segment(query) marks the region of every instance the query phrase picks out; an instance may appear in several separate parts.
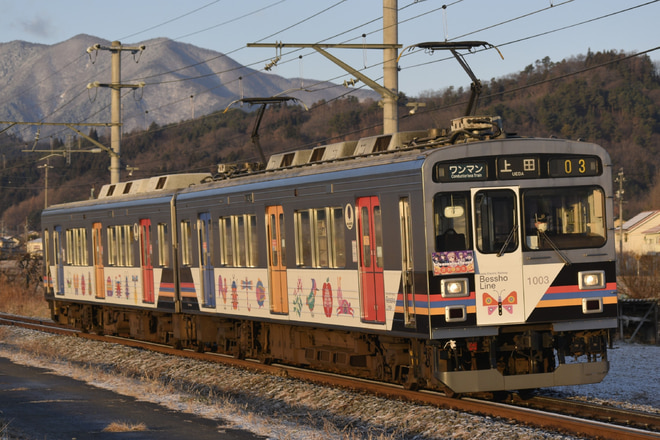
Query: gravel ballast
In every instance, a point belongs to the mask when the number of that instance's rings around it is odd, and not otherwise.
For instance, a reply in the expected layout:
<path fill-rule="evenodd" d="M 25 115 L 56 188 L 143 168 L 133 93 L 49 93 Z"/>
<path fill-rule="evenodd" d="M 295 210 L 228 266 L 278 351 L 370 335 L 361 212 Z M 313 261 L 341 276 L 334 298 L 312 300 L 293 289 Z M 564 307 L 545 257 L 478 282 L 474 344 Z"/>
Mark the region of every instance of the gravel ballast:
<path fill-rule="evenodd" d="M 73 337 L 65 337 L 11 327 L 0 327 L 0 355 L 16 363 L 50 369 L 56 374 L 65 375 L 125 395 L 160 404 L 170 409 L 192 413 L 275 439 L 462 439 L 483 438 L 509 440 L 516 439 L 572 439 L 576 437 L 511 424 L 506 421 L 371 396 L 343 389 L 339 389 L 217 364 L 155 353 L 148 351 Z M 557 388 L 543 393 L 660 413 L 660 384 L 657 371 L 660 358 L 660 347 L 628 344 L 618 344 L 610 352 L 611 372 L 601 384 Z"/>

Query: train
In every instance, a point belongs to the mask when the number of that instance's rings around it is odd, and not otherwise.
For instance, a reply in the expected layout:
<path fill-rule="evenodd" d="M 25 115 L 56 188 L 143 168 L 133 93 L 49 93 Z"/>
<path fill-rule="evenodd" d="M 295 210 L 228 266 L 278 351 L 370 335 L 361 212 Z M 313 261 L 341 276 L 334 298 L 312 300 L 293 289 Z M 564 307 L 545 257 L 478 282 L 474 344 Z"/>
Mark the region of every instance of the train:
<path fill-rule="evenodd" d="M 454 395 L 530 389 L 601 382 L 609 370 L 607 355 L 610 331 L 617 327 L 617 311 L 611 158 L 603 148 L 592 143 L 552 138 L 528 138 L 505 133 L 500 116 L 467 116 L 453 120 L 450 127 L 373 136 L 272 155 L 265 164 L 218 165 L 218 173 L 173 174 L 104 185 L 97 198 L 51 206 L 42 213 L 46 297 L 54 320 L 85 332 L 118 335 L 201 351 L 211 351 L 268 363 L 287 364 L 399 384 L 407 388 L 438 390 Z"/>

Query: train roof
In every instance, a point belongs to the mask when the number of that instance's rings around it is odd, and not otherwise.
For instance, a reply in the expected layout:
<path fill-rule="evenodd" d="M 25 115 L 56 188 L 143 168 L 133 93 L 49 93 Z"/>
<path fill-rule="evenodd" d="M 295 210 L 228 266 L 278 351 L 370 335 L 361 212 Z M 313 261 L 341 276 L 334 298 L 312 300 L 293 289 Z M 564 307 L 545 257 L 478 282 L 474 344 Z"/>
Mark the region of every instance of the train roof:
<path fill-rule="evenodd" d="M 173 174 L 104 185 L 97 200 L 67 203 L 59 207 L 87 206 L 91 203 L 110 204 L 150 198 L 170 197 L 174 193 L 186 194 L 199 191 L 253 184 L 259 186 L 272 185 L 274 181 L 287 178 L 316 179 L 326 173 L 341 172 L 348 177 L 362 173 L 369 174 L 386 172 L 390 170 L 419 169 L 425 158 L 441 148 L 447 160 L 458 159 L 469 156 L 499 154 L 525 154 L 525 142 L 543 143 L 548 153 L 563 152 L 569 154 L 578 144 L 582 153 L 591 149 L 594 154 L 607 155 L 602 149 L 594 144 L 556 139 L 525 138 L 507 136 L 502 129 L 500 117 L 474 116 L 452 120 L 451 129 L 403 132 L 368 137 L 353 141 L 341 142 L 307 149 L 275 154 L 271 156 L 266 164 L 218 165 L 218 174 L 202 173 Z M 465 144 L 470 144 L 466 152 Z"/>

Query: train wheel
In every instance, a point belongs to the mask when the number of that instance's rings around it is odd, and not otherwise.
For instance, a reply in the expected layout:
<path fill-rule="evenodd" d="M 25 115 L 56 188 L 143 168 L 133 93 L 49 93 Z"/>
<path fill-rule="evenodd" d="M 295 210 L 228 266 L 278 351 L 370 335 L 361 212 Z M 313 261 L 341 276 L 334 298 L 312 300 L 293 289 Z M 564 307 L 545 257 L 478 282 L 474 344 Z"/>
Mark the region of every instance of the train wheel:
<path fill-rule="evenodd" d="M 257 358 L 259 362 L 265 365 L 271 365 L 274 361 L 274 360 L 271 356 L 260 354 Z"/>
<path fill-rule="evenodd" d="M 411 391 L 415 391 L 419 390 L 419 383 L 416 381 L 406 381 L 403 385 L 404 388 Z"/>
<path fill-rule="evenodd" d="M 463 396 L 461 395 L 463 394 L 454 392 L 453 390 L 447 387 L 446 387 L 442 390 L 446 395 L 447 397 L 454 398 L 458 399 L 459 398 Z"/>

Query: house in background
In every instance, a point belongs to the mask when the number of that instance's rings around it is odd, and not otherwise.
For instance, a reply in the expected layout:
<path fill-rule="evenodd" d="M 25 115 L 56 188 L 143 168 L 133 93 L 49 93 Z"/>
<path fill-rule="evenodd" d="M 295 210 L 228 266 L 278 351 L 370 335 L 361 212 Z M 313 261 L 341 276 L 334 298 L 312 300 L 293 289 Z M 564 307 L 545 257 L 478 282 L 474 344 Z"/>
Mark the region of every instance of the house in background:
<path fill-rule="evenodd" d="M 10 251 L 18 249 L 21 243 L 21 241 L 18 237 L 12 236 L 2 236 L 4 237 L 0 237 L 0 248 L 4 251 Z"/>
<path fill-rule="evenodd" d="M 26 252 L 31 255 L 34 256 L 38 256 L 43 255 L 43 243 L 41 238 L 37 238 L 27 242 L 26 248 Z"/>
<path fill-rule="evenodd" d="M 660 255 L 660 210 L 641 212 L 623 224 L 623 252 L 640 256 L 649 255 Z"/>

